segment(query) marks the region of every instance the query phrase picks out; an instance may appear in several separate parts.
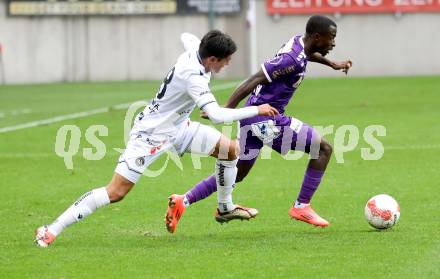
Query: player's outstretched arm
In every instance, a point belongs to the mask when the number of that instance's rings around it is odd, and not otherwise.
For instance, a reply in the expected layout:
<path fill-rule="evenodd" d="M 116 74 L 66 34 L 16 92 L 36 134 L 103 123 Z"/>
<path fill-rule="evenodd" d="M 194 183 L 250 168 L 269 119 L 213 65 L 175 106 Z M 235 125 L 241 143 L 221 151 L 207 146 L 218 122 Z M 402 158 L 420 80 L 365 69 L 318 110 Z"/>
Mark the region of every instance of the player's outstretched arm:
<path fill-rule="evenodd" d="M 228 100 L 225 106 L 227 108 L 236 108 L 241 101 L 246 97 L 260 84 L 264 84 L 268 82 L 268 81 L 265 75 L 262 70 L 259 70 L 258 72 L 254 74 L 239 85 Z"/>
<path fill-rule="evenodd" d="M 203 111 L 206 113 L 210 120 L 216 124 L 222 123 L 226 123 L 230 122 L 244 119 L 256 116 L 256 115 L 275 116 L 279 114 L 278 110 L 268 104 L 265 104 L 257 106 L 251 106 L 238 109 L 222 108 L 219 106 L 217 102 L 207 103 L 203 108 Z"/>
<path fill-rule="evenodd" d="M 264 104 L 257 106 L 258 110 L 258 115 L 267 116 L 275 116 L 279 114 L 279 111 L 275 108 L 268 104 Z"/>
<path fill-rule="evenodd" d="M 353 64 L 351 60 L 348 60 L 340 62 L 331 61 L 319 53 L 315 52 L 309 57 L 309 61 L 318 63 L 329 66 L 335 70 L 341 70 L 346 74 L 348 74 L 349 69 L 351 68 Z"/>

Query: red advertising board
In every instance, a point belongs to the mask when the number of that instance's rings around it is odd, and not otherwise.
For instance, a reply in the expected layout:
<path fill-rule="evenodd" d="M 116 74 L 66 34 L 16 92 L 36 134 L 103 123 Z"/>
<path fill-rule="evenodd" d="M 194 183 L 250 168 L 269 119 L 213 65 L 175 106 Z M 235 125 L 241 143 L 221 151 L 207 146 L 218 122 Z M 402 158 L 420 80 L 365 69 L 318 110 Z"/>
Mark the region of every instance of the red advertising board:
<path fill-rule="evenodd" d="M 278 14 L 303 14 L 326 13 L 376 13 L 399 12 L 440 12 L 440 0 L 266 0 L 267 11 L 269 15 Z"/>

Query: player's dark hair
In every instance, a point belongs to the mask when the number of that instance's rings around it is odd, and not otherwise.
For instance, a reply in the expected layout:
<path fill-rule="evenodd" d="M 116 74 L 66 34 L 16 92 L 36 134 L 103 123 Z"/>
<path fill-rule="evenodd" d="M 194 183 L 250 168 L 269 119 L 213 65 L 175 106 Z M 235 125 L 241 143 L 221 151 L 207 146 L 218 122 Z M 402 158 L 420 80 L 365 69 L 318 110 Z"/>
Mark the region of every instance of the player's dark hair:
<path fill-rule="evenodd" d="M 332 26 L 337 27 L 336 23 L 334 21 L 327 17 L 319 15 L 315 15 L 311 17 L 310 17 L 307 23 L 306 28 L 306 33 L 309 35 L 316 33 L 323 35 L 329 31 L 329 27 Z"/>
<path fill-rule="evenodd" d="M 212 30 L 207 33 L 202 39 L 199 48 L 199 54 L 202 59 L 213 56 L 219 59 L 223 59 L 233 54 L 237 49 L 236 45 L 230 36 L 218 30 Z"/>

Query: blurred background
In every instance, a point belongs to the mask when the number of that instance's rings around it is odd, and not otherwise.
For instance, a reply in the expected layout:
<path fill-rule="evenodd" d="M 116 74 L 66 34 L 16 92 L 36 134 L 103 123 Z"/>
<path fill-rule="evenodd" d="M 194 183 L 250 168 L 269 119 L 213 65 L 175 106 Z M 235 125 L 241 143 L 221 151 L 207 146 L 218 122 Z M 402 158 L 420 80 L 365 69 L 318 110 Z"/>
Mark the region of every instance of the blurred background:
<path fill-rule="evenodd" d="M 228 79 L 242 79 L 254 72 L 265 59 L 271 57 L 284 42 L 294 35 L 304 33 L 306 21 L 311 14 L 324 13 L 334 19 L 338 25 L 336 47 L 329 57 L 336 60 L 351 59 L 355 62 L 350 75 L 357 76 L 387 76 L 440 75 L 440 35 L 440 1 L 436 0 L 221 0 L 29 0 L 9 0 L 0 2 L 0 36 L 1 52 L 0 78 L 2 84 L 59 82 L 162 79 L 183 49 L 179 37 L 182 32 L 190 32 L 200 37 L 211 29 L 215 28 L 229 33 L 237 43 L 238 50 L 230 66 L 217 77 Z M 309 68 L 309 76 L 324 76 L 341 75 L 328 68 L 312 64 Z"/>

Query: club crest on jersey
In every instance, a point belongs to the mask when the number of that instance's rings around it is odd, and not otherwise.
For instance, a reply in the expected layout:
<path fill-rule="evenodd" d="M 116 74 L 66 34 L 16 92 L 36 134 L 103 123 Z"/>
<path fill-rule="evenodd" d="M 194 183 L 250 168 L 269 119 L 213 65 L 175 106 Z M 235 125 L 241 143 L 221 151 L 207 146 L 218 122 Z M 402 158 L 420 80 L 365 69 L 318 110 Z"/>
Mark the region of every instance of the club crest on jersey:
<path fill-rule="evenodd" d="M 283 59 L 283 56 L 279 55 L 280 56 L 276 56 L 272 58 L 267 61 L 269 64 L 276 65 L 280 63 Z"/>
<path fill-rule="evenodd" d="M 144 157 L 140 157 L 135 160 L 135 164 L 139 167 L 141 167 L 145 164 L 145 160 Z"/>

